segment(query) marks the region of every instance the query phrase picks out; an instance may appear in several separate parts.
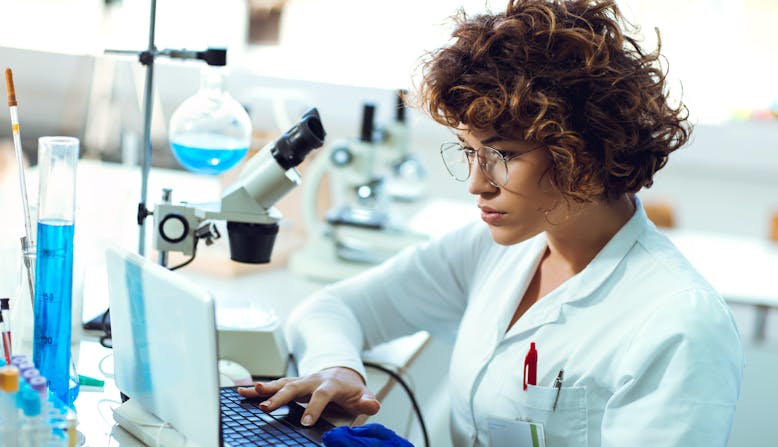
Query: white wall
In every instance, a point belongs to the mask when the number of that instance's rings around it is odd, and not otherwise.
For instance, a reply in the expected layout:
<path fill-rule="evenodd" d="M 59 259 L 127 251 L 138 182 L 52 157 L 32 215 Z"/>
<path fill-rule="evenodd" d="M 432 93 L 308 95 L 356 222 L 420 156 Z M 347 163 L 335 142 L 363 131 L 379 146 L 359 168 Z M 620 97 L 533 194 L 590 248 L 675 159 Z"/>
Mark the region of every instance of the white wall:
<path fill-rule="evenodd" d="M 439 47 L 448 37 L 452 23 L 448 18 L 461 6 L 471 15 L 488 10 L 498 11 L 505 8 L 506 0 L 450 0 L 430 2 L 410 0 L 396 0 L 390 3 L 373 0 L 288 0 L 282 15 L 279 46 L 250 46 L 246 45 L 247 25 L 247 0 L 159 0 L 157 4 L 156 41 L 158 48 L 200 48 L 210 45 L 228 45 L 231 64 L 267 76 L 311 80 L 342 84 L 390 88 L 407 87 L 418 57 L 426 51 Z M 721 122 L 754 109 L 778 108 L 778 85 L 773 81 L 778 65 L 778 29 L 773 25 L 778 19 L 778 2 L 767 0 L 620 0 L 618 4 L 630 20 L 641 27 L 646 47 L 653 48 L 655 25 L 663 35 L 663 52 L 667 56 L 674 94 L 683 96 L 691 105 L 694 118 L 702 122 Z M 104 48 L 143 49 L 147 47 L 150 1 L 124 1 L 105 9 L 102 0 L 10 0 L 4 3 L 4 17 L 13 17 L 0 28 L 0 46 L 83 54 L 100 54 Z"/>

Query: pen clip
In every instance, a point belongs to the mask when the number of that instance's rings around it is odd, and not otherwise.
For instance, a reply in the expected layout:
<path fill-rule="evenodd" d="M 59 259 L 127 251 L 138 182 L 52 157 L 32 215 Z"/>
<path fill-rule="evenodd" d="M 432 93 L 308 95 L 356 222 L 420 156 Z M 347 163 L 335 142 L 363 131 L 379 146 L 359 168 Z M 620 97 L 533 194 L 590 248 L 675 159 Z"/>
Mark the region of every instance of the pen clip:
<path fill-rule="evenodd" d="M 556 388 L 556 393 L 552 409 L 552 412 L 556 410 L 561 390 L 563 378 L 563 373 L 564 375 L 563 369 L 560 369 L 560 370 L 555 380 L 554 384 L 554 388 Z"/>

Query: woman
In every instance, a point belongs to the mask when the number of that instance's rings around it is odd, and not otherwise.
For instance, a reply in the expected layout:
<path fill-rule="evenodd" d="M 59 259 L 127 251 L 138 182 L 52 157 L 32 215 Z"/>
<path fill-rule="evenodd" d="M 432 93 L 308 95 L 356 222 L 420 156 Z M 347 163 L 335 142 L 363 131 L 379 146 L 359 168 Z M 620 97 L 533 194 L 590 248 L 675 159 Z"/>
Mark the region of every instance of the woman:
<path fill-rule="evenodd" d="M 427 244 L 406 251 L 374 270 L 322 290 L 295 311 L 288 326 L 287 337 L 303 376 L 264 383 L 243 391 L 244 395 L 268 397 L 262 406 L 269 411 L 294 399 L 310 399 L 302 422 L 313 423 L 330 401 L 356 413 L 375 414 L 380 406 L 365 385 L 360 350 L 422 329 L 455 340 L 450 368 L 451 427 L 454 445 L 495 445 L 510 424 L 532 424 L 549 446 L 610 445 L 725 446 L 740 388 L 743 360 L 737 329 L 724 301 L 647 218 L 635 193 L 651 184 L 654 175 L 689 137 L 686 107 L 669 105 L 659 52 L 646 53 L 622 30 L 627 25 L 613 0 L 513 0 L 502 14 L 460 17 L 450 45 L 431 54 L 424 66 L 421 97 L 432 118 L 453 130 L 455 142 L 442 145 L 441 154 L 450 173 L 459 180 L 469 179 L 469 190 L 476 198 L 484 223 L 471 224 Z M 533 342 L 537 356 L 536 380 L 523 366 Z"/>

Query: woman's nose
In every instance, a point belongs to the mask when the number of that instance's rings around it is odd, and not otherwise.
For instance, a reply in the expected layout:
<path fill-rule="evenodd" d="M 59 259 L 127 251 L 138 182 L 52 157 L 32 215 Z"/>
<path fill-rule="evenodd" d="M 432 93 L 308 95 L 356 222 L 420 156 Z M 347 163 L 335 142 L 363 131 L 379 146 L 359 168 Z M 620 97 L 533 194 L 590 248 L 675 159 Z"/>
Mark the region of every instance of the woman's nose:
<path fill-rule="evenodd" d="M 468 189 L 471 194 L 477 195 L 494 192 L 498 189 L 489 182 L 484 173 L 484 169 L 480 165 L 480 164 L 476 157 L 470 164 L 470 173 L 469 178 L 470 180 Z"/>

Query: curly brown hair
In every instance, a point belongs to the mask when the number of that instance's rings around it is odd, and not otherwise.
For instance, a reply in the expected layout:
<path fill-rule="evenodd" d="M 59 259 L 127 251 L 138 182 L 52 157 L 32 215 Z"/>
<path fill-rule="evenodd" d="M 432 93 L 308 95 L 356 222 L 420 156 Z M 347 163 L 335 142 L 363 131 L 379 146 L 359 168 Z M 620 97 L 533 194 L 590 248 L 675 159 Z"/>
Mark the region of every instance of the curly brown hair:
<path fill-rule="evenodd" d="M 478 129 L 492 129 L 504 138 L 517 138 L 541 144 L 550 154 L 552 164 L 546 174 L 565 197 L 577 202 L 589 202 L 595 199 L 611 199 L 652 186 L 654 174 L 666 164 L 669 153 L 685 145 L 692 130 L 686 106 L 680 101 L 676 108 L 669 104 L 665 73 L 659 63 L 661 39 L 655 51 L 646 54 L 635 38 L 624 33 L 636 29 L 622 15 L 614 0 L 512 0 L 505 13 L 480 15 L 470 18 L 462 11 L 457 15 L 452 44 L 427 54 L 422 64 L 422 82 L 418 90 L 422 104 L 436 122 L 451 127 L 466 126 Z"/>

